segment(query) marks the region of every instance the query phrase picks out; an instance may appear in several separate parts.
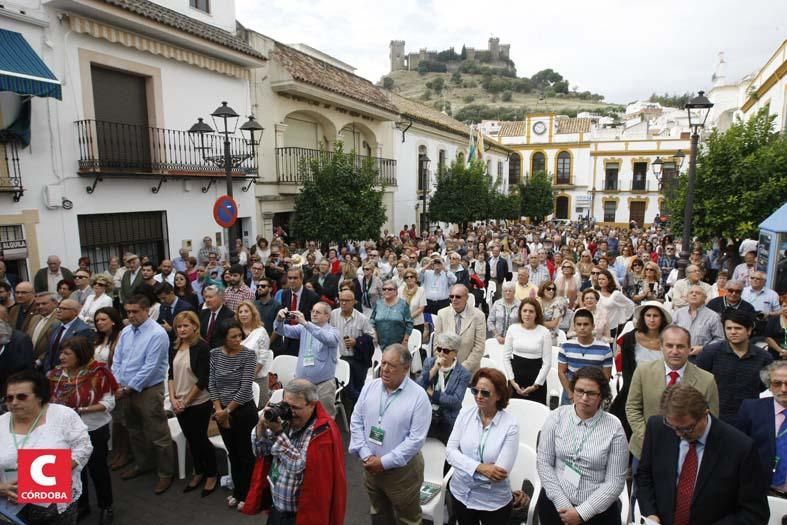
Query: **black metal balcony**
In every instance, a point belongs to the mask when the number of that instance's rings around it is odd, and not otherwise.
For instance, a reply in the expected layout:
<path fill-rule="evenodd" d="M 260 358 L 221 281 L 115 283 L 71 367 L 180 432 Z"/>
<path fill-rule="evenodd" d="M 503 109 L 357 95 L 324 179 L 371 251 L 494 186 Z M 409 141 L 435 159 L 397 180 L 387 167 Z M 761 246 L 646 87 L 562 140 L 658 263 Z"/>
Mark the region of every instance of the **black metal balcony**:
<path fill-rule="evenodd" d="M 24 190 L 22 182 L 20 163 L 18 153 L 18 144 L 15 137 L 0 130 L 0 146 L 4 146 L 0 150 L 4 153 L 0 158 L 0 189 L 0 193 L 11 193 L 13 197 L 13 202 L 18 202 L 24 194 Z"/>
<path fill-rule="evenodd" d="M 223 137 L 215 134 L 205 135 L 205 151 L 195 148 L 186 131 L 94 120 L 83 120 L 75 122 L 79 149 L 79 173 L 86 175 L 149 176 L 178 178 L 197 177 L 224 177 L 223 160 L 224 156 Z M 233 176 L 244 179 L 257 178 L 257 163 L 252 148 L 242 138 L 232 137 L 230 141 L 231 155 L 245 158 L 233 171 Z"/>
<path fill-rule="evenodd" d="M 612 192 L 620 191 L 619 190 L 618 178 L 606 178 L 604 186 L 603 191 Z"/>
<path fill-rule="evenodd" d="M 296 147 L 276 148 L 276 166 L 278 182 L 282 184 L 302 184 L 309 163 L 314 160 L 321 160 L 330 161 L 334 152 L 321 150 Z M 396 186 L 396 160 L 376 157 L 353 155 L 355 170 L 360 170 L 364 163 L 371 158 L 373 165 L 377 172 L 376 180 L 378 185 L 385 186 Z"/>

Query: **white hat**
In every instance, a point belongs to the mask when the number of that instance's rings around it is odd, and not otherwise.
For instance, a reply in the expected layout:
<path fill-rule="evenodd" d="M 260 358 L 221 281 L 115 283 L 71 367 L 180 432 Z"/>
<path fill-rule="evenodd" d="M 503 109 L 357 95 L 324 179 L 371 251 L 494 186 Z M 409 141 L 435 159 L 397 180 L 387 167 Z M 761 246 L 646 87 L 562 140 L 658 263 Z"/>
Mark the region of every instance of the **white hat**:
<path fill-rule="evenodd" d="M 650 301 L 645 301 L 635 308 L 633 316 L 633 321 L 635 326 L 642 312 L 642 311 L 650 307 L 655 307 L 659 309 L 662 313 L 665 319 L 667 324 L 672 324 L 672 319 L 671 314 L 661 301 L 652 300 Z"/>

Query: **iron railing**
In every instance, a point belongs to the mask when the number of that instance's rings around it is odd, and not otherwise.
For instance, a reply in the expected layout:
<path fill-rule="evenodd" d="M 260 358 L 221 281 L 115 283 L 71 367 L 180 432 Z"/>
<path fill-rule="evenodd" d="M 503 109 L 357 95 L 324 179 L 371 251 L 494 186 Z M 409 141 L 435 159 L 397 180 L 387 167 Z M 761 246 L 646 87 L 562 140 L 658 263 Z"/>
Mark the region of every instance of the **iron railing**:
<path fill-rule="evenodd" d="M 195 137 L 196 145 L 185 131 L 97 120 L 82 120 L 76 122 L 79 156 L 79 173 L 122 173 L 176 176 L 222 176 L 224 153 L 223 137 L 216 134 L 204 135 L 204 149 L 200 147 L 199 137 Z M 252 147 L 241 138 L 230 137 L 230 154 L 242 160 L 232 173 L 237 176 L 257 175 L 257 164 Z"/>
<path fill-rule="evenodd" d="M 603 190 L 606 191 L 618 191 L 619 189 L 619 184 L 617 179 L 615 178 L 616 179 L 608 178 L 610 179 L 605 179 L 605 182 Z"/>
<path fill-rule="evenodd" d="M 14 202 L 18 202 L 24 194 L 18 150 L 18 144 L 14 137 L 7 133 L 0 131 L 0 143 L 3 147 L 2 149 L 4 153 L 0 160 L 3 164 L 0 168 L 0 193 L 12 193 Z"/>
<path fill-rule="evenodd" d="M 308 166 L 311 161 L 330 161 L 333 156 L 333 152 L 321 150 L 295 147 L 276 148 L 276 165 L 278 182 L 285 184 L 300 184 L 304 181 L 304 177 L 308 172 Z M 372 157 L 357 155 L 353 155 L 353 162 L 356 170 L 360 170 L 364 163 L 369 159 L 377 173 L 376 180 L 378 185 L 391 186 L 396 186 L 396 160 L 377 157 Z"/>

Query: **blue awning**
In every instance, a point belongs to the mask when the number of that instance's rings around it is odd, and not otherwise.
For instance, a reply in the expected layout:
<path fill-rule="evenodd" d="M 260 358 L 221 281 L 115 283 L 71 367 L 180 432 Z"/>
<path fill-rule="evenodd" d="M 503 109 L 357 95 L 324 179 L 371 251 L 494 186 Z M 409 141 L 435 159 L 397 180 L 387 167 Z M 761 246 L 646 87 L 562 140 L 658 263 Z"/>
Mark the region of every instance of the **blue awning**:
<path fill-rule="evenodd" d="M 31 47 L 20 33 L 0 29 L 0 91 L 8 91 L 23 95 L 29 95 L 43 97 L 51 97 L 62 100 L 61 84 L 43 61 Z"/>

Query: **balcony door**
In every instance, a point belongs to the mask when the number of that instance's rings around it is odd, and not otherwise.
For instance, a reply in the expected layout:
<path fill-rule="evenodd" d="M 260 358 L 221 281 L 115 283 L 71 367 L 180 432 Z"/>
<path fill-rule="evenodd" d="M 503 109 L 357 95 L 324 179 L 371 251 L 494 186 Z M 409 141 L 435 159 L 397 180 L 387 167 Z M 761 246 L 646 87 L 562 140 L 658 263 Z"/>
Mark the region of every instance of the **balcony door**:
<path fill-rule="evenodd" d="M 634 201 L 629 204 L 629 222 L 634 221 L 639 227 L 643 226 L 645 219 L 645 215 L 647 203 L 643 201 Z"/>
<path fill-rule="evenodd" d="M 95 131 L 101 168 L 112 168 L 139 171 L 149 171 L 151 167 L 151 154 L 148 115 L 148 107 L 146 83 L 146 77 L 93 65 L 91 67 L 96 125 Z"/>

